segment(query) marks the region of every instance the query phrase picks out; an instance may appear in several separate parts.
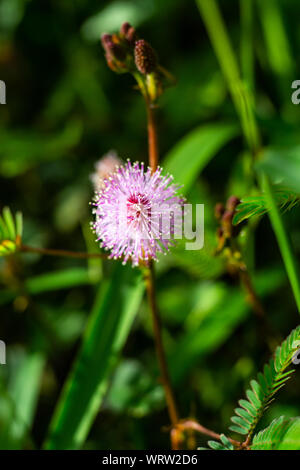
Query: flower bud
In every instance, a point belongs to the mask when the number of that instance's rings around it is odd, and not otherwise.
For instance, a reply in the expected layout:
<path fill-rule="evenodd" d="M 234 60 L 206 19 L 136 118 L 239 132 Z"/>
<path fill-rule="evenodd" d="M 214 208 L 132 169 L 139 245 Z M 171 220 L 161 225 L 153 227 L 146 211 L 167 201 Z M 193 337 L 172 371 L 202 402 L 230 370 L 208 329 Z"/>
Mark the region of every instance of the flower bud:
<path fill-rule="evenodd" d="M 140 73 L 144 74 L 144 75 L 152 73 L 156 69 L 157 65 L 157 60 L 156 55 L 153 49 L 149 43 L 142 39 L 135 42 L 135 47 L 134 52 L 135 62 L 136 66 Z"/>
<path fill-rule="evenodd" d="M 135 41 L 137 40 L 137 36 L 135 28 L 130 25 L 130 23 L 126 22 L 124 23 L 123 23 L 120 29 L 120 37 L 124 39 L 128 42 L 130 46 L 134 47 Z"/>
<path fill-rule="evenodd" d="M 235 196 L 231 196 L 227 201 L 226 208 L 230 211 L 235 211 L 236 208 L 239 203 L 240 205 L 240 199 Z"/>
<path fill-rule="evenodd" d="M 217 203 L 215 206 L 215 216 L 217 220 L 220 220 L 223 215 L 225 211 L 225 208 L 223 203 Z"/>
<path fill-rule="evenodd" d="M 131 27 L 130 23 L 126 22 L 124 22 L 121 27 L 120 30 L 120 34 L 125 37 L 126 37 L 126 36 L 128 32 Z"/>
<path fill-rule="evenodd" d="M 231 237 L 232 233 L 233 226 L 232 225 L 233 212 L 228 210 L 226 210 L 223 215 L 222 218 L 222 224 L 223 232 L 226 238 L 227 238 Z"/>

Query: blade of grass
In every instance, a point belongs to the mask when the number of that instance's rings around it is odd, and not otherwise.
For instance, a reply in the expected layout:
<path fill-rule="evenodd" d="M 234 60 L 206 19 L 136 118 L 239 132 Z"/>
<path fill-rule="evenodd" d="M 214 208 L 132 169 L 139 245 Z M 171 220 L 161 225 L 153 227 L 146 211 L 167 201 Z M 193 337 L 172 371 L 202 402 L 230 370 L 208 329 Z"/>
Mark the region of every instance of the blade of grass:
<path fill-rule="evenodd" d="M 59 271 L 55 271 L 38 275 L 34 277 L 27 279 L 25 283 L 26 288 L 30 294 L 34 295 L 39 294 L 43 292 L 63 289 L 70 288 L 81 285 L 92 284 L 95 282 L 90 278 L 88 270 L 85 268 L 75 267 L 73 268 L 66 269 Z"/>
<path fill-rule="evenodd" d="M 253 10 L 254 0 L 240 0 L 241 31 L 241 66 L 242 74 L 243 78 L 249 87 L 253 93 L 254 87 L 254 61 L 253 38 Z"/>
<path fill-rule="evenodd" d="M 262 23 L 263 31 L 267 48 L 268 57 L 272 68 L 275 74 L 284 77 L 293 75 L 294 67 L 294 61 L 292 55 L 288 37 L 286 33 L 281 11 L 280 6 L 277 0 L 267 0 L 263 1 L 259 0 L 257 4 L 260 11 L 260 16 Z"/>
<path fill-rule="evenodd" d="M 29 444 L 33 446 L 31 435 L 32 424 L 35 414 L 45 362 L 45 355 L 40 351 L 34 351 L 26 352 L 23 350 L 13 348 L 9 350 L 9 377 L 8 384 L 3 384 L 0 378 L 0 404 L 0 448 L 8 450 L 18 450 L 23 448 Z"/>
<path fill-rule="evenodd" d="M 233 102 L 240 119 L 244 134 L 253 156 L 257 155 L 260 145 L 260 140 L 253 109 L 253 101 L 241 79 L 238 62 L 236 57 L 218 5 L 215 0 L 196 0 L 201 15 L 205 25 L 213 47 L 221 68 L 227 83 L 228 88 L 231 94 Z"/>
<path fill-rule="evenodd" d="M 83 339 L 80 351 L 64 387 L 50 426 L 50 431 L 45 445 L 46 449 L 75 449 L 81 447 L 87 437 L 89 430 L 98 411 L 108 384 L 108 380 L 116 364 L 123 346 L 127 338 L 134 319 L 140 304 L 144 289 L 144 283 L 140 272 L 128 266 L 124 267 L 116 263 L 111 280 L 103 283 L 96 299 Z"/>
<path fill-rule="evenodd" d="M 293 252 L 292 246 L 277 206 L 270 181 L 267 175 L 262 174 L 261 179 L 261 183 L 262 189 L 265 193 L 267 205 L 269 206 L 269 215 L 272 227 L 277 239 L 282 258 L 289 278 L 299 313 L 300 313 L 300 290 L 299 271 L 299 267 L 297 266 L 296 257 Z"/>
<path fill-rule="evenodd" d="M 32 352 L 28 354 L 26 353 L 20 362 L 17 370 L 8 386 L 8 393 L 13 405 L 13 411 L 12 418 L 9 424 L 8 433 L 12 448 L 17 449 L 22 449 L 24 440 L 31 429 L 37 403 L 45 361 L 44 355 L 40 352 Z"/>
<path fill-rule="evenodd" d="M 15 218 L 16 220 L 16 232 L 17 236 L 22 236 L 23 228 L 23 217 L 22 213 L 18 211 Z"/>
<path fill-rule="evenodd" d="M 14 219 L 12 215 L 11 211 L 9 207 L 4 207 L 3 212 L 3 218 L 8 230 L 9 236 L 11 240 L 15 240 L 16 236 L 16 233 Z"/>

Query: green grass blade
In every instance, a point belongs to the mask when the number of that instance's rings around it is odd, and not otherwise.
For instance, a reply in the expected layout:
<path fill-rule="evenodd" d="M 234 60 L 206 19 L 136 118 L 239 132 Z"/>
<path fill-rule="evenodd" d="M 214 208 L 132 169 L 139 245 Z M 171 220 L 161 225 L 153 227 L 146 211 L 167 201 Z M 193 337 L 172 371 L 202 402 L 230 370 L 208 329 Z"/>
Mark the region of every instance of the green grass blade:
<path fill-rule="evenodd" d="M 259 10 L 267 50 L 268 57 L 273 71 L 276 75 L 285 77 L 293 75 L 294 67 L 294 61 L 292 55 L 288 37 L 286 33 L 281 10 L 278 0 L 266 0 L 264 1 L 258 0 L 257 3 Z"/>
<path fill-rule="evenodd" d="M 9 208 L 10 207 L 4 207 L 3 212 L 3 218 L 4 222 L 6 225 L 10 241 L 11 240 L 15 240 L 16 236 L 16 233 L 14 220 L 11 212 Z"/>
<path fill-rule="evenodd" d="M 23 228 L 23 217 L 22 212 L 17 212 L 15 217 L 16 227 L 16 232 L 17 236 L 22 236 Z"/>
<path fill-rule="evenodd" d="M 14 448 L 21 448 L 24 440 L 31 429 L 37 403 L 43 370 L 45 363 L 45 359 L 43 354 L 39 352 L 34 352 L 26 355 L 21 360 L 17 370 L 12 379 L 8 391 L 14 407 L 13 412 L 13 417 L 10 423 L 9 430 L 9 436 Z"/>
<path fill-rule="evenodd" d="M 260 146 L 260 140 L 253 109 L 254 109 L 253 103 L 250 94 L 242 81 L 237 58 L 235 54 L 218 5 L 215 0 L 196 0 L 200 12 L 222 71 L 227 83 L 234 105 L 239 116 L 242 128 L 246 139 L 253 155 L 256 155 Z"/>
<path fill-rule="evenodd" d="M 254 89 L 254 61 L 253 38 L 253 34 L 254 0 L 240 0 L 241 29 L 241 64 L 242 76 L 245 81 L 249 87 L 252 92 Z"/>
<path fill-rule="evenodd" d="M 115 366 L 127 337 L 140 304 L 144 289 L 144 284 L 139 270 L 134 270 L 129 266 L 124 267 L 119 264 L 115 264 L 112 279 L 104 282 L 97 298 L 86 329 L 80 351 L 65 385 L 53 418 L 50 428 L 50 433 L 45 446 L 48 449 L 70 449 L 79 448 L 85 440 L 99 408 L 108 384 L 108 379 Z"/>
<path fill-rule="evenodd" d="M 93 280 L 91 279 L 87 269 L 85 268 L 74 267 L 74 268 L 65 269 L 60 271 L 55 271 L 47 273 L 41 274 L 37 276 L 27 279 L 25 283 L 26 288 L 30 294 L 34 295 L 39 294 L 43 292 L 63 289 L 75 287 L 81 285 L 85 285 L 92 284 Z"/>
<path fill-rule="evenodd" d="M 164 170 L 168 172 L 174 176 L 175 181 L 184 185 L 181 192 L 187 194 L 189 190 L 201 171 L 223 146 L 239 133 L 236 125 L 220 123 L 202 126 L 192 131 L 186 136 L 169 152 L 164 161 Z"/>
<path fill-rule="evenodd" d="M 300 313 L 300 292 L 299 269 L 296 261 L 296 257 L 293 252 L 292 246 L 287 233 L 278 208 L 276 202 L 271 183 L 270 182 L 269 177 L 262 173 L 261 182 L 262 188 L 265 193 L 266 201 L 269 207 L 269 215 L 273 230 L 276 236 L 279 247 L 285 266 L 293 292 L 299 313 Z"/>

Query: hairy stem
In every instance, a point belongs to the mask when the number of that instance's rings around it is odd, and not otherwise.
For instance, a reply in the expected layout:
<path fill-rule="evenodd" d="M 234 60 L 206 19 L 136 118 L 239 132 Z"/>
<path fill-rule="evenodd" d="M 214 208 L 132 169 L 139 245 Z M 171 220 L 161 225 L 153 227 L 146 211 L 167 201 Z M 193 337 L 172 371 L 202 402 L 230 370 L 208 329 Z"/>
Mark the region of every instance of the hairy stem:
<path fill-rule="evenodd" d="M 174 393 L 172 389 L 162 338 L 161 329 L 161 323 L 156 299 L 155 284 L 155 277 L 153 263 L 151 260 L 149 264 L 146 268 L 145 277 L 146 287 L 149 305 L 152 317 L 156 352 L 161 372 L 161 378 L 165 393 L 167 406 L 170 419 L 172 425 L 171 436 L 171 443 L 173 451 L 180 448 L 182 439 L 181 436 L 181 432 L 176 428 L 179 418 Z M 146 107 L 147 115 L 148 145 L 149 164 L 153 173 L 157 169 L 159 156 L 158 151 L 158 143 L 157 130 L 155 120 L 155 112 L 154 107 L 147 96 L 144 95 Z"/>
<path fill-rule="evenodd" d="M 156 300 L 153 265 L 151 262 L 150 265 L 146 270 L 145 277 L 148 300 L 151 312 L 153 323 L 156 352 L 161 372 L 161 379 L 165 392 L 167 405 L 171 423 L 175 427 L 178 422 L 178 413 L 174 394 L 172 388 L 168 370 L 166 358 L 163 345 L 161 330 L 161 323 Z"/>
<path fill-rule="evenodd" d="M 159 156 L 158 153 L 158 140 L 155 119 L 155 109 L 153 105 L 147 99 L 146 101 L 147 119 L 148 141 L 149 164 L 153 172 L 157 169 Z"/>
<path fill-rule="evenodd" d="M 30 253 L 34 253 L 51 256 L 69 257 L 76 258 L 86 259 L 89 258 L 103 258 L 103 259 L 107 258 L 107 255 L 103 253 L 95 253 L 77 252 L 65 250 L 55 249 L 50 249 L 35 247 L 33 247 L 25 245 L 21 245 L 20 250 L 21 252 Z"/>

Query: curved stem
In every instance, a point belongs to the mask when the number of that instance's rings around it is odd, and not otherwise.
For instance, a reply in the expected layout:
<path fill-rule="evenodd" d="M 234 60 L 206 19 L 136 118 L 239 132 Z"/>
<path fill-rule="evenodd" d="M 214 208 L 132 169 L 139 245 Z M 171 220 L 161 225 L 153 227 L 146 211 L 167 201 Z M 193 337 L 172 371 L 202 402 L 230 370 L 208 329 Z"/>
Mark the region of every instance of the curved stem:
<path fill-rule="evenodd" d="M 193 430 L 199 433 L 207 436 L 220 441 L 221 439 L 221 435 L 203 426 L 199 423 L 195 421 L 192 419 L 186 419 L 188 420 L 180 421 L 177 427 L 182 430 Z M 229 440 L 235 447 L 239 447 L 241 446 L 241 442 L 234 440 L 229 438 Z"/>
<path fill-rule="evenodd" d="M 76 258 L 86 259 L 89 258 L 103 258 L 103 259 L 107 258 L 107 255 L 103 253 L 97 253 L 75 252 L 66 250 L 54 249 L 49 249 L 43 248 L 33 247 L 26 245 L 21 245 L 20 250 L 21 252 L 30 253 L 34 253 L 51 256 L 69 257 Z"/>

